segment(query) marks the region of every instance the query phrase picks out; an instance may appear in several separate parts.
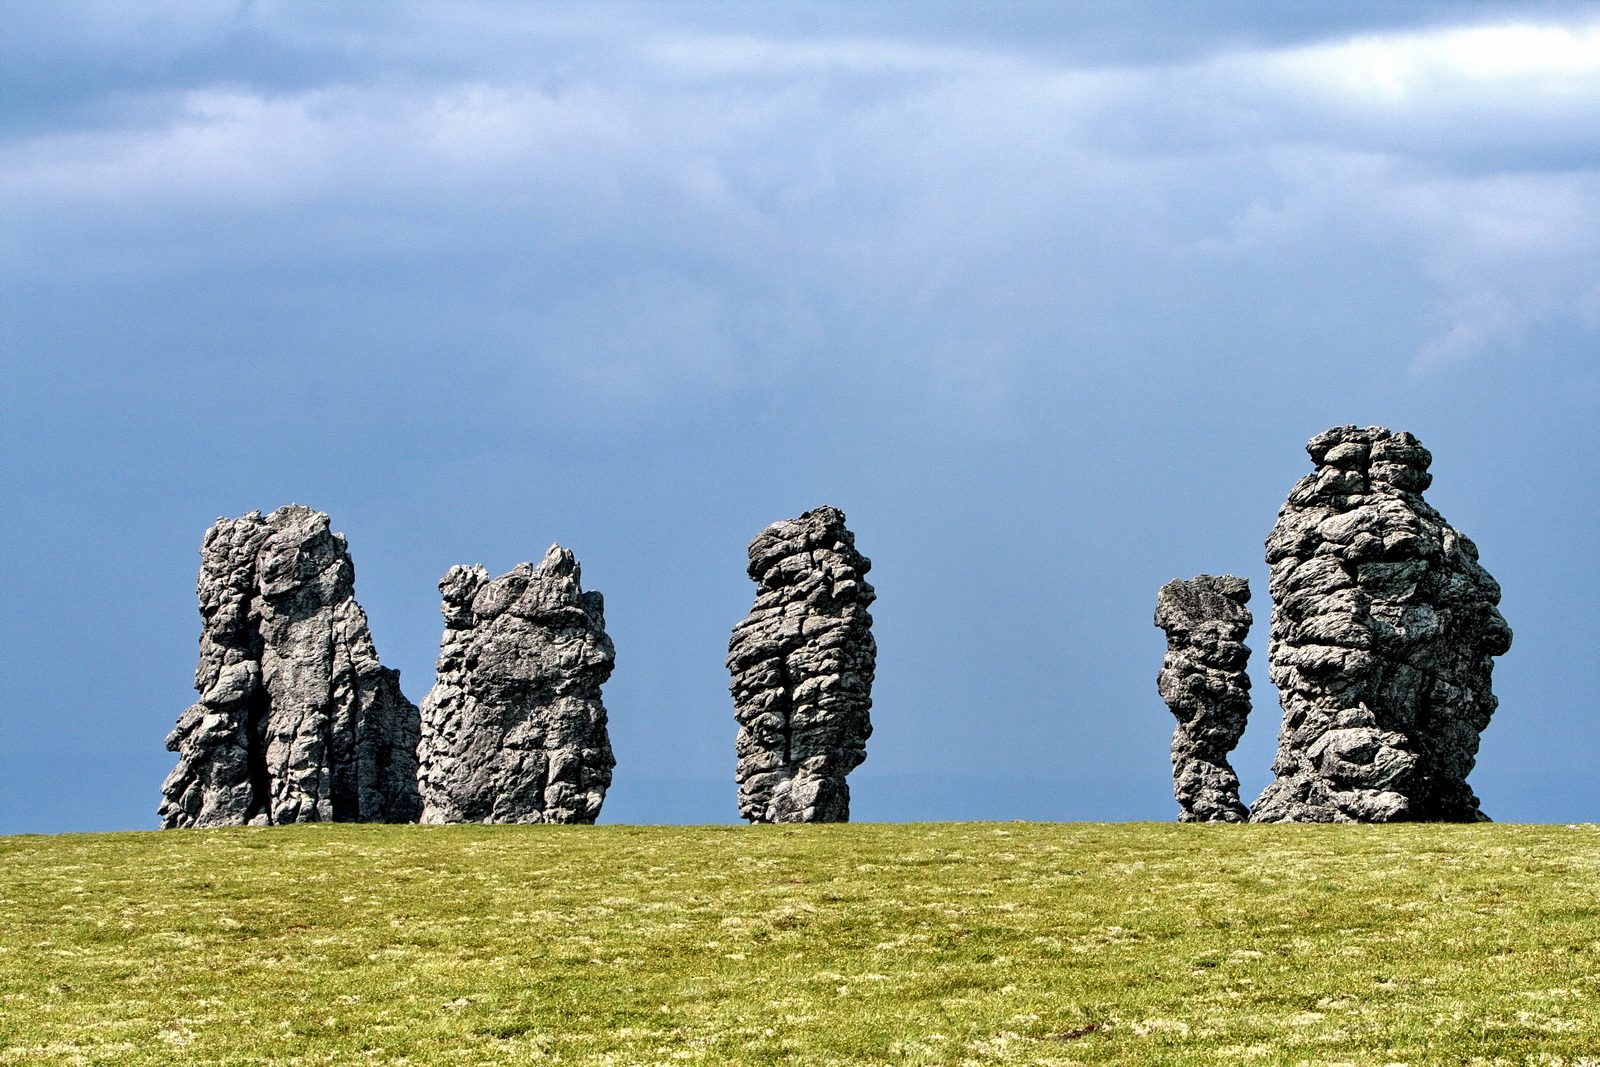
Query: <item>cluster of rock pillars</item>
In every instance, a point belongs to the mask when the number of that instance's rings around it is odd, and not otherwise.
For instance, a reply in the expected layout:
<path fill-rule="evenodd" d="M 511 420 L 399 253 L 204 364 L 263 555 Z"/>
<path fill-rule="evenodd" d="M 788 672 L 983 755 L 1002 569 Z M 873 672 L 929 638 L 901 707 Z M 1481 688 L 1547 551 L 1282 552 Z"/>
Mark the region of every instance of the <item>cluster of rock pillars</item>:
<path fill-rule="evenodd" d="M 561 546 L 495 579 L 482 567 L 451 567 L 440 582 L 444 623 L 436 683 L 418 708 L 401 694 L 397 672 L 381 666 L 353 587 L 353 568 L 345 540 L 319 511 L 293 505 L 218 522 L 205 534 L 198 590 L 203 626 L 195 685 L 200 694 L 166 740 L 180 760 L 162 787 L 161 825 L 170 828 L 336 821 L 454 823 L 594 823 L 615 767 L 601 692 L 615 665 L 600 592 L 582 590 L 577 558 Z M 1431 456 L 1411 434 L 1343 425 L 1307 444 L 1316 469 L 1295 485 L 1266 543 L 1273 604 L 1268 661 L 1284 712 L 1272 784 L 1246 809 L 1229 759 L 1250 715 L 1248 582 L 1240 577 L 1202 575 L 1161 587 L 1154 621 L 1168 636 L 1158 690 L 1178 721 L 1171 752 L 1180 822 L 1484 821 L 1467 779 L 1495 703 L 1490 684 L 1493 659 L 1510 648 L 1511 632 L 1498 611 L 1499 587 L 1477 562 L 1476 547 L 1423 500 Z M 727 659 L 736 718 L 738 810 L 752 823 L 841 822 L 849 820 L 848 773 L 865 760 L 876 652 L 868 609 L 876 596 L 842 511 L 825 506 L 765 528 L 749 545 L 748 574 L 758 587 L 753 610 L 734 628 Z"/>

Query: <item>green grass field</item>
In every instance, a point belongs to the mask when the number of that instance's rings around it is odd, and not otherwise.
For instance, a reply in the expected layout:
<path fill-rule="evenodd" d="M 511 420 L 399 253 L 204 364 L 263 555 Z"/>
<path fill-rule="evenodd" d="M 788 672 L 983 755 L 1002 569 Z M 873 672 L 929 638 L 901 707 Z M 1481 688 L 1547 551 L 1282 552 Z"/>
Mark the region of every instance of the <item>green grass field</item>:
<path fill-rule="evenodd" d="M 994 823 L 785 827 L 450 827 L 326 825 L 285 828 L 0 838 L 0 1064 L 109 1064 L 1482 1064 L 1600 1065 L 1600 826 L 1420 825 L 1382 827 Z"/>

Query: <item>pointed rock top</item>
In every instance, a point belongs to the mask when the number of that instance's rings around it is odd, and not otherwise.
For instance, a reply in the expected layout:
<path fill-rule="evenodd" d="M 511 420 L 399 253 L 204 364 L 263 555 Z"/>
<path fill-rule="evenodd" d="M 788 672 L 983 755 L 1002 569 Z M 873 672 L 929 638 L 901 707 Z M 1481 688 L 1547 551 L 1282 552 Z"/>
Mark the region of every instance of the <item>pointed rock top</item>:
<path fill-rule="evenodd" d="M 557 543 L 553 543 L 541 561 L 532 571 L 535 576 L 570 577 L 576 582 L 581 582 L 581 568 L 573 552 L 561 546 Z"/>

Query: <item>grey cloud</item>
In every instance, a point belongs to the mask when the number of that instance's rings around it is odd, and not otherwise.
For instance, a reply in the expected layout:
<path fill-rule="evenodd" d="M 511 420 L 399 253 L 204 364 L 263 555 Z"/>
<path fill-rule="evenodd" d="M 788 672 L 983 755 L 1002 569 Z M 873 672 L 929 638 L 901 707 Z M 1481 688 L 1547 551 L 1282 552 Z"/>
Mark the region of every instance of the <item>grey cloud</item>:
<path fill-rule="evenodd" d="M 834 0 L 758 5 L 717 0 L 676 4 L 558 0 L 532 5 L 506 0 L 280 3 L 233 0 L 59 0 L 48 5 L 12 0 L 0 4 L 0 34 L 7 42 L 7 63 L 0 70 L 0 91 L 9 102 L 0 135 L 13 137 L 63 129 L 92 129 L 132 122 L 155 123 L 169 112 L 173 94 L 192 88 L 231 88 L 269 94 L 400 79 L 431 84 L 469 79 L 537 83 L 552 91 L 590 75 L 633 42 L 695 34 L 795 42 L 852 39 L 1012 55 L 1047 64 L 1114 66 L 1193 63 L 1229 51 L 1278 49 L 1366 33 L 1426 28 L 1468 20 L 1580 18 L 1595 11 L 1590 3 L 1462 0 L 1320 0 L 1298 3 L 1172 3 L 1167 0 L 1103 0 L 1064 4 L 1041 0 L 933 0 L 915 5 Z"/>
<path fill-rule="evenodd" d="M 1088 339 L 1111 314 L 1143 319 L 1150 291 L 1184 287 L 1214 268 L 1292 256 L 1319 243 L 1399 259 L 1432 294 L 1433 334 L 1418 347 L 1422 367 L 1473 355 L 1534 321 L 1568 317 L 1589 295 L 1600 253 L 1590 222 L 1599 203 L 1593 178 L 1528 168 L 1541 150 L 1582 160 L 1597 136 L 1562 94 L 1596 95 L 1581 71 L 1532 94 L 1494 79 L 1422 80 L 1412 97 L 1374 107 L 1331 88 L 1327 71 L 1349 69 L 1339 43 L 1117 67 L 1073 65 L 914 35 L 843 37 L 790 23 L 766 37 L 709 34 L 705 26 L 746 28 L 748 17 L 718 8 L 691 32 L 648 6 L 567 7 L 535 19 L 520 4 L 331 8 L 195 5 L 210 21 L 169 41 L 169 67 L 192 78 L 186 91 L 149 90 L 167 111 L 164 123 L 22 137 L 0 155 L 15 243 L 6 262 L 21 275 L 164 273 L 309 262 L 425 301 L 511 363 L 537 367 L 580 395 L 672 395 L 684 388 L 744 389 L 810 372 L 827 320 L 872 324 L 871 377 L 904 380 L 908 363 L 938 362 L 938 374 L 916 376 L 928 410 L 1000 417 L 1066 315 Z M 289 72 L 325 86 L 219 87 L 181 57 L 244 33 L 362 64 Z M 465 78 L 467 41 L 495 49 L 535 36 L 547 44 L 514 73 Z M 1481 168 L 1491 150 L 1518 162 L 1515 180 Z M 599 33 L 631 20 L 636 32 L 587 51 Z M 426 70 L 430 79 L 366 76 L 378 70 Z M 118 38 L 103 27 L 97 48 L 114 52 Z M 424 21 L 447 33 L 408 37 Z M 150 15 L 133 36 L 160 34 Z M 1389 37 L 1394 48 L 1434 37 Z M 1216 21 L 1208 41 L 1232 41 Z"/>

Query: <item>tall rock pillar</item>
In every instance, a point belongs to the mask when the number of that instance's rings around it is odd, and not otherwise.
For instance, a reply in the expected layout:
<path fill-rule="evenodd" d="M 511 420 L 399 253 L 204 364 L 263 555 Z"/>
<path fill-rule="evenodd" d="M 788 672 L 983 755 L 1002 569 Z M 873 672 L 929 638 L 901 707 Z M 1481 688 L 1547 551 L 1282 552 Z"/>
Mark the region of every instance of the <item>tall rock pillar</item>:
<path fill-rule="evenodd" d="M 612 672 L 616 651 L 604 628 L 603 595 L 581 590 L 579 563 L 570 551 L 554 544 L 537 567 L 526 562 L 492 581 L 483 567 L 453 566 L 440 582 L 445 623 L 435 685 L 423 701 L 419 777 L 425 823 L 593 823 L 600 811 L 614 765 L 600 689 Z"/>
<path fill-rule="evenodd" d="M 203 627 L 195 686 L 202 696 L 181 715 L 166 744 L 180 759 L 162 787 L 161 821 L 165 828 L 331 821 L 414 822 L 420 810 L 415 780 L 418 710 L 400 692 L 397 672 L 379 664 L 365 615 L 353 597 L 353 567 L 343 535 L 330 532 L 328 515 L 293 504 L 264 516 L 254 511 L 238 519 L 221 519 L 205 533 L 198 590 Z"/>
<path fill-rule="evenodd" d="M 1236 576 L 1200 575 L 1191 580 L 1173 580 L 1160 589 L 1154 623 L 1166 633 L 1168 649 L 1158 679 L 1158 691 L 1178 721 L 1171 747 L 1175 794 L 1180 806 L 1179 822 L 1244 822 L 1249 814 L 1239 798 L 1239 781 L 1227 758 L 1243 734 L 1251 708 L 1250 683 L 1246 668 L 1250 650 L 1243 643 L 1252 621 L 1247 580 Z"/>
<path fill-rule="evenodd" d="M 876 595 L 865 579 L 871 562 L 857 551 L 843 513 L 831 507 L 821 507 L 765 528 L 749 545 L 748 575 L 758 584 L 753 611 L 733 630 L 727 661 L 739 730 L 736 746 L 739 815 L 755 823 L 848 822 L 849 791 L 845 776 L 865 759 L 876 651 L 868 608 Z"/>
<path fill-rule="evenodd" d="M 1252 808 L 1252 822 L 1486 821 L 1466 780 L 1474 764 L 1480 737 L 1498 703 L 1490 690 L 1493 659 L 1509 649 L 1512 633 L 1497 609 L 1500 588 L 1478 562 L 1477 548 L 1423 499 L 1431 456 L 1410 433 L 1342 425 L 1318 435 L 1306 445 L 1316 468 L 1294 487 L 1266 543 L 1273 601 L 1269 663 L 1284 711 L 1273 781 Z"/>

